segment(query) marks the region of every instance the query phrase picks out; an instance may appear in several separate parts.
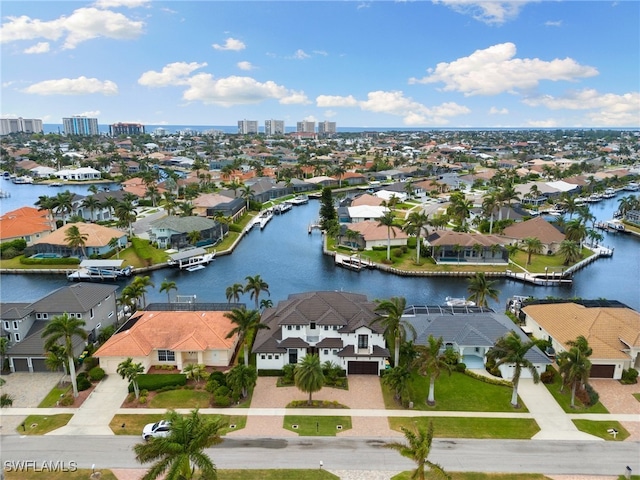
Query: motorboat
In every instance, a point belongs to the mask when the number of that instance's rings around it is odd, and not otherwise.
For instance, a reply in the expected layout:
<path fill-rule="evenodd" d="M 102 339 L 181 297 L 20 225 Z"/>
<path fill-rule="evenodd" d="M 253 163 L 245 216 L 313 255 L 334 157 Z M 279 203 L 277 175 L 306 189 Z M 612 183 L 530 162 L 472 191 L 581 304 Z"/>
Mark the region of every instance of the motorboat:
<path fill-rule="evenodd" d="M 449 297 L 449 296 L 445 298 L 445 302 L 447 306 L 476 306 L 476 303 L 472 301 L 462 297 L 463 298 Z"/>

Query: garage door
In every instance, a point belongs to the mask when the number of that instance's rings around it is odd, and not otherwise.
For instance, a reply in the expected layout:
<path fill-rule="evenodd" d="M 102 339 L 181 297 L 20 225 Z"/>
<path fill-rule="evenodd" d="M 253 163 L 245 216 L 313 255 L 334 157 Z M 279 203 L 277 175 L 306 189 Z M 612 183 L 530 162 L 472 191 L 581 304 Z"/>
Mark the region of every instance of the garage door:
<path fill-rule="evenodd" d="M 14 368 L 15 372 L 29 372 L 29 368 L 28 366 L 27 359 L 25 358 L 14 358 L 13 361 Z"/>
<path fill-rule="evenodd" d="M 356 361 L 349 361 L 348 364 L 348 374 L 367 374 L 378 375 L 378 362 Z"/>
<path fill-rule="evenodd" d="M 615 365 L 592 365 L 590 372 L 590 378 L 613 378 L 615 370 Z"/>
<path fill-rule="evenodd" d="M 50 370 L 46 367 L 45 360 L 46 359 L 40 358 L 32 358 L 32 363 L 33 371 L 36 372 L 49 372 Z"/>

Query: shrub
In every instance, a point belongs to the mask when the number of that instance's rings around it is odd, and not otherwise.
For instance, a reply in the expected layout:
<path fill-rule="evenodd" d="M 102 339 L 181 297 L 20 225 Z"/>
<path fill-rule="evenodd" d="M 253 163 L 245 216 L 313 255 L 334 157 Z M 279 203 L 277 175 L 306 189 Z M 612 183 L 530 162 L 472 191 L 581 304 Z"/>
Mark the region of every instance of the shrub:
<path fill-rule="evenodd" d="M 215 390 L 214 394 L 216 398 L 216 402 L 218 398 L 219 397 L 230 396 L 231 390 L 226 386 L 220 386 Z"/>
<path fill-rule="evenodd" d="M 285 369 L 259 369 L 258 372 L 258 376 L 270 377 L 277 376 L 281 376 L 285 375 L 284 370 Z M 285 367 L 287 366 L 286 364 Z"/>
<path fill-rule="evenodd" d="M 635 368 L 631 368 L 627 370 L 623 370 L 622 375 L 620 382 L 623 384 L 636 384 L 639 372 Z"/>
<path fill-rule="evenodd" d="M 127 403 L 133 402 L 135 398 L 135 393 L 132 392 L 127 395 L 126 400 Z"/>
<path fill-rule="evenodd" d="M 66 394 L 59 400 L 58 404 L 61 406 L 70 406 L 74 404 L 74 397 L 70 394 Z"/>
<path fill-rule="evenodd" d="M 20 263 L 26 265 L 77 265 L 80 263 L 80 259 L 75 257 L 57 258 L 35 258 L 23 257 L 20 259 Z"/>
<path fill-rule="evenodd" d="M 213 371 L 209 376 L 207 382 L 210 383 L 216 382 L 220 385 L 225 385 L 226 387 L 226 377 L 224 373 L 219 371 Z"/>
<path fill-rule="evenodd" d="M 161 393 L 163 392 L 170 391 L 174 390 L 179 389 L 179 386 L 174 385 L 170 385 L 168 386 L 162 387 L 156 390 L 157 393 Z M 144 390 L 142 391 L 148 392 L 148 390 Z"/>
<path fill-rule="evenodd" d="M 22 254 L 19 251 L 14 248 L 8 248 L 3 250 L 0 254 L 0 258 L 5 259 L 12 259 Z"/>
<path fill-rule="evenodd" d="M 465 363 L 460 362 L 455 365 L 455 370 L 458 372 L 463 373 L 466 371 L 466 367 L 467 368 Z"/>
<path fill-rule="evenodd" d="M 218 396 L 216 395 L 214 403 L 217 407 L 229 407 L 231 404 L 231 398 L 228 396 Z"/>
<path fill-rule="evenodd" d="M 457 351 L 452 348 L 446 348 L 442 356 L 444 360 L 445 363 L 452 366 L 458 364 L 458 363 L 460 359 L 460 355 Z"/>
<path fill-rule="evenodd" d="M 140 389 L 145 389 L 149 391 L 156 391 L 165 387 L 172 386 L 172 387 L 185 385 L 187 380 L 184 374 L 176 373 L 178 374 L 142 374 L 137 377 L 137 382 Z M 133 386 L 129 385 L 129 391 L 133 391 Z"/>
<path fill-rule="evenodd" d="M 96 382 L 102 380 L 106 375 L 105 370 L 98 366 L 93 368 L 88 372 L 89 377 L 91 381 Z"/>
<path fill-rule="evenodd" d="M 586 383 L 585 387 L 588 397 L 588 406 L 592 406 L 598 403 L 599 399 L 599 395 L 595 389 L 590 385 Z"/>
<path fill-rule="evenodd" d="M 90 380 L 85 376 L 78 375 L 76 381 L 77 379 L 77 387 L 79 391 L 83 391 L 89 389 L 92 385 Z"/>
<path fill-rule="evenodd" d="M 85 368 L 85 371 L 89 371 L 93 369 L 99 365 L 99 359 L 94 357 L 87 357 L 83 360 L 83 364 Z"/>
<path fill-rule="evenodd" d="M 394 248 L 392 251 L 392 255 L 395 257 L 401 257 L 403 254 L 403 252 L 401 248 Z"/>
<path fill-rule="evenodd" d="M 143 396 L 141 395 L 138 400 L 138 403 L 141 404 L 146 404 L 147 402 L 147 396 Z"/>
<path fill-rule="evenodd" d="M 229 231 L 231 232 L 238 233 L 242 232 L 242 227 L 239 225 L 234 223 L 229 225 Z"/>
<path fill-rule="evenodd" d="M 540 375 L 540 381 L 544 384 L 553 384 L 555 380 L 556 376 L 555 370 L 553 369 L 548 369 Z"/>
<path fill-rule="evenodd" d="M 24 251 L 27 246 L 27 242 L 23 239 L 16 239 L 14 240 L 0 243 L 0 253 L 2 254 L 2 258 L 13 258 L 11 257 L 5 257 L 6 250 L 12 250 L 20 254 Z"/>

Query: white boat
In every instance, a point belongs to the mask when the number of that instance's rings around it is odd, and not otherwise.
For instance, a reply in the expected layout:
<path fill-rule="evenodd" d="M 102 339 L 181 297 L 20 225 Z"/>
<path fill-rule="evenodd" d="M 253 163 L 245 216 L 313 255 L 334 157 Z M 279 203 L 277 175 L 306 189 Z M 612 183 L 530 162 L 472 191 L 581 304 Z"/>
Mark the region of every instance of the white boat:
<path fill-rule="evenodd" d="M 11 180 L 15 184 L 33 184 L 33 178 L 29 176 L 19 176 L 21 177 L 16 177 Z"/>
<path fill-rule="evenodd" d="M 200 264 L 197 265 L 194 265 L 186 268 L 187 271 L 191 272 L 204 269 L 206 265 Z"/>
<path fill-rule="evenodd" d="M 62 187 L 62 183 L 56 182 L 52 183 L 51 183 L 47 186 L 52 187 Z"/>
<path fill-rule="evenodd" d="M 0 198 L 9 198 L 11 196 L 10 192 L 5 192 L 7 191 L 0 190 Z"/>
<path fill-rule="evenodd" d="M 616 192 L 615 189 L 611 188 L 607 188 L 603 194 L 603 198 L 608 199 L 613 198 L 616 196 Z"/>
<path fill-rule="evenodd" d="M 113 281 L 122 279 L 131 276 L 132 272 L 132 267 L 128 266 L 122 269 L 123 260 L 83 260 L 80 264 L 78 270 L 67 275 L 68 280 L 73 281 Z"/>
<path fill-rule="evenodd" d="M 294 205 L 298 205 L 307 204 L 310 198 L 306 195 L 299 195 L 294 198 L 287 201 Z"/>
<path fill-rule="evenodd" d="M 465 299 L 467 298 L 446 297 L 445 300 L 447 306 L 476 306 L 475 302 Z"/>
<path fill-rule="evenodd" d="M 624 190 L 629 191 L 638 191 L 640 188 L 640 184 L 639 184 L 635 182 L 629 182 L 624 188 Z"/>

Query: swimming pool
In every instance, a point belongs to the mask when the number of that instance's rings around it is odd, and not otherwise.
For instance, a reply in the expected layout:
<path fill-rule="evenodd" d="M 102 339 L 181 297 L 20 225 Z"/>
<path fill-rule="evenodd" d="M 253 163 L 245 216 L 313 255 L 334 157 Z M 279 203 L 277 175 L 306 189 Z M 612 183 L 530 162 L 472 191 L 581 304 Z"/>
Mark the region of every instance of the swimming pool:
<path fill-rule="evenodd" d="M 29 258 L 39 259 L 54 258 L 61 258 L 61 255 L 54 253 L 38 253 L 33 255 Z"/>

